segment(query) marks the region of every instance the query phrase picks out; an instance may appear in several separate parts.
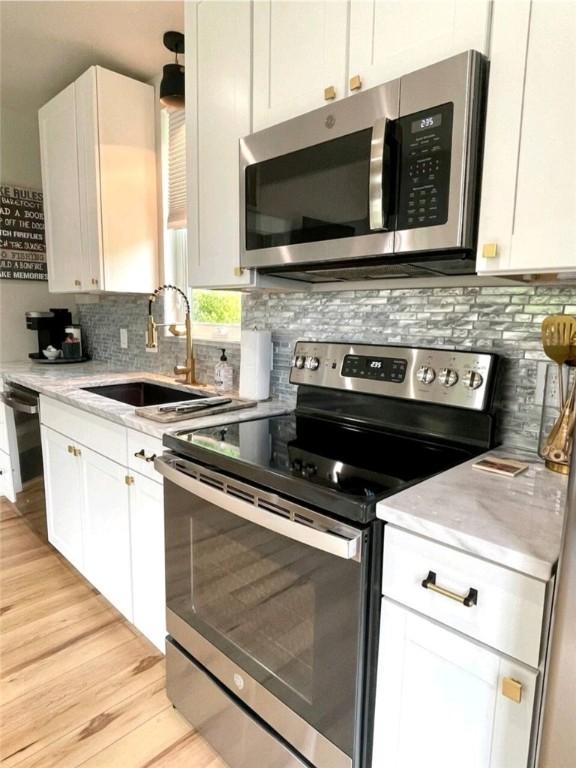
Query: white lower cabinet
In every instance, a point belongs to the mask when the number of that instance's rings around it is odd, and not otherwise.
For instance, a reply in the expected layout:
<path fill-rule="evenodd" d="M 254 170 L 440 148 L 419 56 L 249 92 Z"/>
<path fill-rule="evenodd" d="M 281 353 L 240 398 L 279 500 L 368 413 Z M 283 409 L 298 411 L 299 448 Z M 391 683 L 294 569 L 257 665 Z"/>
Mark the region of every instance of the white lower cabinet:
<path fill-rule="evenodd" d="M 530 760 L 532 724 L 538 672 L 390 601 L 383 597 L 372 768 L 504 768 L 527 768 Z M 519 702 L 507 697 L 517 692 L 520 697 Z"/>
<path fill-rule="evenodd" d="M 163 484 L 134 473 L 129 490 L 130 522 L 131 532 L 132 596 L 133 616 L 132 620 L 136 627 L 161 650 L 165 651 L 166 621 L 164 541 Z"/>
<path fill-rule="evenodd" d="M 152 479 L 101 453 L 109 443 L 107 454 L 123 456 L 126 463 L 125 430 L 120 435 L 117 424 L 109 424 L 109 436 L 105 432 L 105 421 L 92 431 L 96 451 L 74 438 L 62 434 L 52 427 L 67 427 L 78 435 L 78 423 L 90 415 L 69 407 L 44 398 L 41 413 L 52 425 L 41 424 L 49 541 L 129 620 L 153 643 L 163 652 L 165 633 L 164 537 L 163 486 L 159 479 Z M 148 448 L 152 443 L 144 435 L 138 443 Z M 151 465 L 141 460 L 140 465 L 152 473 Z"/>
<path fill-rule="evenodd" d="M 44 468 L 48 537 L 51 544 L 75 567 L 84 574 L 84 564 L 82 518 L 83 496 L 81 465 L 74 451 L 75 446 L 69 438 L 49 428 L 42 427 L 41 431 Z"/>
<path fill-rule="evenodd" d="M 83 572 L 88 579 L 125 617 L 132 621 L 132 586 L 129 488 L 126 482 L 127 475 L 126 468 L 86 448 L 77 448 L 81 453 L 84 560 Z"/>

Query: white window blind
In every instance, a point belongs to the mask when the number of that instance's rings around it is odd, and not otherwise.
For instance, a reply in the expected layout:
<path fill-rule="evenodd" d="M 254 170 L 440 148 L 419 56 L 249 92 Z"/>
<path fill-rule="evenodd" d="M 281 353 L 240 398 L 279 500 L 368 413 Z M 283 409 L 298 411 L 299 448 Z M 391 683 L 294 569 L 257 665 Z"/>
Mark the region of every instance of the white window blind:
<path fill-rule="evenodd" d="M 169 114 L 168 166 L 168 211 L 167 226 L 171 229 L 181 229 L 186 227 L 186 152 L 185 129 L 185 110 L 173 110 Z"/>

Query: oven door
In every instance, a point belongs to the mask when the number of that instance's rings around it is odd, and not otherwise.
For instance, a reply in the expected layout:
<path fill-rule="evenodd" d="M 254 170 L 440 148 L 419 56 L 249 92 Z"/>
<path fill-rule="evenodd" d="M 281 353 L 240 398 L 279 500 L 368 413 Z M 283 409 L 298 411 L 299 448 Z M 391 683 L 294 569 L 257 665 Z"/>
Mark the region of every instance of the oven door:
<path fill-rule="evenodd" d="M 167 453 L 155 462 L 165 478 L 167 629 L 174 640 L 293 747 L 317 768 L 350 768 L 359 764 L 361 703 L 364 692 L 364 650 L 367 616 L 369 531 L 349 526 Z"/>
<path fill-rule="evenodd" d="M 395 183 L 391 146 L 393 121 L 398 117 L 399 93 L 398 80 L 354 97 L 303 115 L 244 138 L 240 141 L 241 266 L 270 268 L 392 253 L 394 241 L 392 212 Z"/>

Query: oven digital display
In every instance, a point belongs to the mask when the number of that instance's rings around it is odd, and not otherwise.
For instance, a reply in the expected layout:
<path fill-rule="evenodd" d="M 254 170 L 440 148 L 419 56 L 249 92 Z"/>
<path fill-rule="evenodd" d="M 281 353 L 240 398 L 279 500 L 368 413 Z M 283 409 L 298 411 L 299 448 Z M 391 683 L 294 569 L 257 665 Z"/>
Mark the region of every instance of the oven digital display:
<path fill-rule="evenodd" d="M 347 355 L 344 359 L 342 367 L 341 375 L 346 377 L 366 379 L 398 383 L 403 383 L 406 374 L 407 364 L 407 360 L 396 358 L 384 358 L 353 355 Z"/>
<path fill-rule="evenodd" d="M 411 126 L 411 133 L 415 133 L 426 130 L 438 127 L 442 124 L 442 113 L 432 115 L 428 115 L 420 117 L 416 120 L 412 121 Z"/>

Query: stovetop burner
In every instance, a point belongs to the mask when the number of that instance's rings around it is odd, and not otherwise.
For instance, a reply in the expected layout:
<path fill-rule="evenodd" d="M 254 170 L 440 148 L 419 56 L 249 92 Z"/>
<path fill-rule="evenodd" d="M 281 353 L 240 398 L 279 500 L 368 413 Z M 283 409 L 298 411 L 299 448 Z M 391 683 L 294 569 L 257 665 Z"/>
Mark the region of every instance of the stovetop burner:
<path fill-rule="evenodd" d="M 167 434 L 163 443 L 177 453 L 335 515 L 365 523 L 375 518 L 375 504 L 381 499 L 485 451 L 493 444 L 491 404 L 492 384 L 488 375 L 492 370 L 495 356 L 439 350 L 409 350 L 397 347 L 355 347 L 350 345 L 320 344 L 302 350 L 298 344 L 294 358 L 292 380 L 300 383 L 295 413 Z M 484 388 L 461 385 L 460 391 L 440 381 L 458 381 L 460 376 L 468 382 L 483 381 Z M 369 366 L 377 363 L 392 371 L 386 380 L 375 379 Z M 429 384 L 436 378 L 435 361 L 439 354 L 443 364 L 434 387 Z M 459 354 L 464 356 L 465 370 L 458 371 Z M 378 396 L 377 391 L 386 390 L 386 396 Z M 394 365 L 383 364 L 390 359 Z"/>
<path fill-rule="evenodd" d="M 361 428 L 308 415 L 293 414 L 278 416 L 177 433 L 180 451 L 207 464 L 232 471 L 236 476 L 261 483 L 299 499 L 311 502 L 312 496 L 318 505 L 337 514 L 340 508 L 345 516 L 351 516 L 343 508 L 358 507 L 354 518 L 364 520 L 373 517 L 373 506 L 379 500 L 429 476 L 462 462 L 478 452 L 374 429 Z"/>

